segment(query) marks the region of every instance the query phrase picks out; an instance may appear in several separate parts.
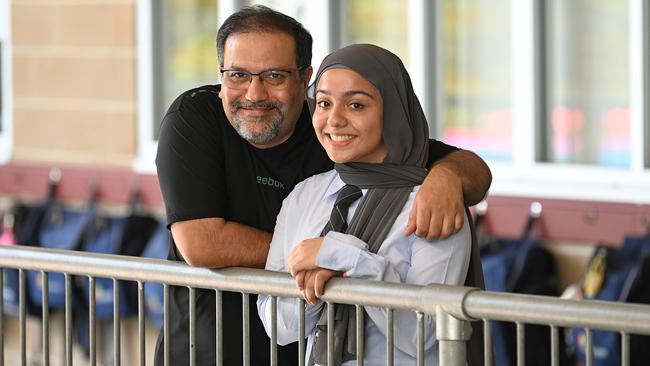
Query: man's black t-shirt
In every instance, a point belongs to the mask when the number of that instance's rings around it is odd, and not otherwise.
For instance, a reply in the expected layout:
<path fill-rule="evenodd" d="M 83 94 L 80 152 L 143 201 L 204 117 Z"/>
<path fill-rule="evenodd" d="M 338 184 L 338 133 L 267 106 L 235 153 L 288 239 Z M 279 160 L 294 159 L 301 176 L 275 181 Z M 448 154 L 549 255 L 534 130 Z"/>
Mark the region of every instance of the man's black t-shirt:
<path fill-rule="evenodd" d="M 319 143 L 311 125 L 309 110 L 305 104 L 292 136 L 282 144 L 268 149 L 258 149 L 239 136 L 228 121 L 218 94 L 220 86 L 203 86 L 184 93 L 175 100 L 162 122 L 156 161 L 160 185 L 164 199 L 168 223 L 203 218 L 219 217 L 272 233 L 283 200 L 297 183 L 311 176 L 332 169 L 332 163 Z M 189 364 L 189 323 L 188 292 L 186 288 L 172 286 L 170 291 L 171 365 Z M 215 318 L 214 291 L 196 289 L 196 365 L 210 365 L 215 363 Z M 224 365 L 242 365 L 242 294 L 223 293 L 223 333 Z M 269 340 L 256 312 L 256 296 L 250 294 L 250 365 L 267 365 L 270 358 Z M 278 364 L 293 365 L 299 360 L 296 343 L 278 349 Z M 439 141 L 431 140 L 429 150 L 429 160 L 434 161 L 456 149 Z M 156 364 L 162 364 L 163 356 L 162 337 L 159 337 L 156 353 Z M 182 257 L 172 243 L 168 259 L 183 261 Z"/>

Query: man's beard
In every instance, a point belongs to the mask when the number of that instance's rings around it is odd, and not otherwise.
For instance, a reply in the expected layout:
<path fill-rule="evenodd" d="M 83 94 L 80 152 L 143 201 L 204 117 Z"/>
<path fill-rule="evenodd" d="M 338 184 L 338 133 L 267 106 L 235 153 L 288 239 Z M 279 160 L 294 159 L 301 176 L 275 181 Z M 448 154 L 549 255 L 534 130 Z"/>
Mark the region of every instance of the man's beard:
<path fill-rule="evenodd" d="M 284 120 L 284 115 L 281 108 L 282 104 L 279 102 L 240 102 L 238 101 L 231 104 L 231 113 L 233 120 L 233 125 L 240 136 L 246 140 L 254 144 L 266 144 L 272 142 L 280 134 L 282 125 Z M 271 108 L 276 114 L 272 116 L 246 117 L 241 116 L 238 111 L 247 108 Z M 254 124 L 254 129 L 249 128 L 251 124 Z"/>

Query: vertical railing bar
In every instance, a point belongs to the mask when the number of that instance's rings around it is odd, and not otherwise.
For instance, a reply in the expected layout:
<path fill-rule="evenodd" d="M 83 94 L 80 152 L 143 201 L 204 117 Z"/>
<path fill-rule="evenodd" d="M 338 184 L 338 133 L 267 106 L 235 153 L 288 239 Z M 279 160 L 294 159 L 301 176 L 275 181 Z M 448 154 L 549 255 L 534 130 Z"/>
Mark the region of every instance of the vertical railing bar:
<path fill-rule="evenodd" d="M 0 366 L 4 366 L 4 308 L 4 268 L 0 267 L 0 284 L 2 284 L 2 288 L 0 291 Z"/>
<path fill-rule="evenodd" d="M 72 353 L 73 349 L 72 326 L 72 282 L 72 278 L 70 274 L 66 273 L 64 274 L 65 288 L 65 313 L 64 317 L 65 329 L 65 357 L 67 366 L 72 366 L 73 362 L 73 358 Z"/>
<path fill-rule="evenodd" d="M 492 347 L 493 349 L 492 342 L 491 321 L 488 319 L 484 319 L 483 321 L 484 351 L 484 366 L 493 366 Z"/>
<path fill-rule="evenodd" d="M 624 366 L 629 366 L 630 362 L 629 351 L 630 353 L 629 334 L 625 332 L 621 332 L 621 365 Z"/>
<path fill-rule="evenodd" d="M 334 304 L 327 301 L 327 366 L 334 366 L 334 359 L 333 355 L 334 345 Z"/>
<path fill-rule="evenodd" d="M 356 340 L 357 362 L 357 366 L 363 366 L 364 362 L 364 342 L 365 338 L 364 331 L 364 308 L 360 305 L 356 305 Z"/>
<path fill-rule="evenodd" d="M 120 322 L 120 293 L 119 282 L 117 279 L 113 279 L 113 338 L 114 366 L 120 366 L 121 360 L 121 341 L 120 337 L 121 335 Z"/>
<path fill-rule="evenodd" d="M 144 283 L 141 281 L 137 281 L 138 291 L 138 324 L 139 354 L 140 366 L 145 366 L 146 360 L 146 351 L 145 334 L 145 330 L 144 293 Z"/>
<path fill-rule="evenodd" d="M 525 326 L 523 323 L 517 322 L 516 325 L 516 338 L 517 360 L 517 366 L 525 366 Z"/>
<path fill-rule="evenodd" d="M 196 291 L 194 287 L 189 287 L 189 350 L 188 350 L 190 357 L 190 366 L 194 366 L 196 361 L 196 304 Z"/>
<path fill-rule="evenodd" d="M 424 314 L 420 311 L 416 311 L 417 321 L 417 366 L 424 366 L 425 362 L 424 357 Z"/>
<path fill-rule="evenodd" d="M 298 346 L 299 350 L 298 355 L 298 366 L 305 366 L 306 341 L 305 340 L 305 301 L 301 297 L 298 301 L 299 319 L 299 333 Z"/>
<path fill-rule="evenodd" d="M 96 319 L 95 308 L 96 304 L 95 291 L 95 279 L 93 276 L 89 276 L 89 337 L 90 359 L 90 366 L 96 366 L 96 325 L 95 321 Z"/>
<path fill-rule="evenodd" d="M 170 366 L 170 351 L 171 353 L 170 344 L 170 303 L 169 299 L 170 291 L 170 285 L 165 283 L 163 290 L 163 300 L 164 306 L 163 319 L 163 326 L 164 360 L 164 366 Z"/>
<path fill-rule="evenodd" d="M 394 360 L 394 309 L 387 309 L 386 342 L 387 342 L 386 347 L 386 366 L 393 366 Z"/>
<path fill-rule="evenodd" d="M 249 343 L 250 339 L 250 325 L 249 320 L 250 308 L 249 295 L 246 293 L 242 293 L 243 321 L 243 366 L 249 366 L 250 362 L 250 345 Z"/>
<path fill-rule="evenodd" d="M 26 295 L 25 272 L 23 269 L 19 269 L 19 327 L 20 349 L 21 365 L 26 366 Z"/>
<path fill-rule="evenodd" d="M 557 326 L 552 325 L 550 326 L 551 336 L 551 366 L 559 366 L 559 330 Z"/>
<path fill-rule="evenodd" d="M 42 315 L 42 364 L 45 366 L 49 366 L 49 297 L 49 275 L 46 271 L 41 271 Z"/>
<path fill-rule="evenodd" d="M 216 330 L 216 366 L 223 366 L 223 323 L 222 296 L 222 292 L 219 290 L 215 290 L 215 298 Z"/>
<path fill-rule="evenodd" d="M 272 295 L 271 300 L 271 331 L 270 352 L 271 358 L 270 362 L 271 366 L 277 365 L 277 297 Z"/>
<path fill-rule="evenodd" d="M 585 344 L 586 364 L 586 366 L 593 366 L 593 335 L 591 329 L 585 329 L 585 336 L 586 340 Z"/>

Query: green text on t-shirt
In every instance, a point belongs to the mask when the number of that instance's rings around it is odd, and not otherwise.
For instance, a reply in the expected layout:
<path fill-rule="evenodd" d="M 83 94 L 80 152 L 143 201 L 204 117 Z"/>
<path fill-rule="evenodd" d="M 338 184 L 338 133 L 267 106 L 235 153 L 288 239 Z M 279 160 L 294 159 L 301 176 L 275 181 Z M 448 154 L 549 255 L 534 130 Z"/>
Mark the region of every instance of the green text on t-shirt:
<path fill-rule="evenodd" d="M 260 184 L 268 186 L 277 188 L 284 189 L 285 187 L 283 183 L 270 177 L 266 177 L 256 176 L 258 184 Z"/>

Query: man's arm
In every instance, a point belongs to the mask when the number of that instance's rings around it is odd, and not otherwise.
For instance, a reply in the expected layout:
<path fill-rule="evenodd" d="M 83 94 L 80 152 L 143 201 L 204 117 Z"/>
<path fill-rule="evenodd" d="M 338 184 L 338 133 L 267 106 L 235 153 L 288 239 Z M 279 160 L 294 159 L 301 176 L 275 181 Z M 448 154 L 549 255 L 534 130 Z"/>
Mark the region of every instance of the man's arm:
<path fill-rule="evenodd" d="M 415 202 L 411 211 L 405 235 L 415 234 L 430 241 L 439 238 L 446 238 L 462 228 L 464 221 L 464 204 L 474 205 L 484 198 L 491 183 L 492 177 L 489 167 L 479 156 L 468 150 L 456 150 L 434 162 L 430 167 L 430 171 L 416 196 Z"/>
<path fill-rule="evenodd" d="M 217 268 L 233 266 L 264 268 L 271 240 L 272 234 L 249 226 L 218 218 L 207 218 L 176 222 L 171 225 L 171 231 L 177 248 L 187 263 L 193 266 L 212 268 Z"/>
<path fill-rule="evenodd" d="M 469 207 L 478 204 L 486 195 L 491 184 L 492 178 L 491 172 L 487 164 L 476 154 L 468 150 L 459 149 L 449 154 L 431 165 L 429 177 L 431 173 L 437 170 L 447 170 L 448 173 L 454 175 L 460 179 L 464 201 Z"/>

